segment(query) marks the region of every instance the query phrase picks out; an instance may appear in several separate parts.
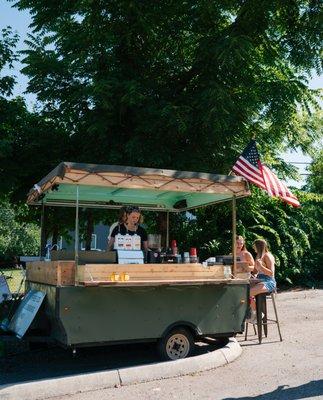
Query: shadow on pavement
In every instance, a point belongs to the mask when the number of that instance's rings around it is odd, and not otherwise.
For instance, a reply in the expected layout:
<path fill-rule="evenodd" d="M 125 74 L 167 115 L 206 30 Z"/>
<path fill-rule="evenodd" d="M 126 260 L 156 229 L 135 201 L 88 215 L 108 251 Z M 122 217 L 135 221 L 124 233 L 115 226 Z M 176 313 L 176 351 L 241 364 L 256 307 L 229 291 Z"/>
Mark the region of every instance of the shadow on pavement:
<path fill-rule="evenodd" d="M 55 378 L 84 373 L 88 373 L 106 370 L 122 368 L 160 362 L 156 349 L 156 343 L 138 343 L 132 344 L 98 347 L 78 348 L 75 356 L 72 355 L 72 351 L 64 349 L 60 347 L 43 345 L 37 349 L 26 351 L 22 353 L 0 358 L 0 385 L 34 380 Z M 211 339 L 207 339 L 202 342 L 196 343 L 195 350 L 192 357 L 210 352 L 222 347 L 225 343 Z"/>
<path fill-rule="evenodd" d="M 284 385 L 278 386 L 276 390 L 263 394 L 256 396 L 234 397 L 226 398 L 222 400 L 275 400 L 279 399 L 288 400 L 295 400 L 318 397 L 321 398 L 323 397 L 323 380 L 319 380 L 317 381 L 312 381 L 302 385 L 295 387 L 289 387 L 288 385 Z"/>

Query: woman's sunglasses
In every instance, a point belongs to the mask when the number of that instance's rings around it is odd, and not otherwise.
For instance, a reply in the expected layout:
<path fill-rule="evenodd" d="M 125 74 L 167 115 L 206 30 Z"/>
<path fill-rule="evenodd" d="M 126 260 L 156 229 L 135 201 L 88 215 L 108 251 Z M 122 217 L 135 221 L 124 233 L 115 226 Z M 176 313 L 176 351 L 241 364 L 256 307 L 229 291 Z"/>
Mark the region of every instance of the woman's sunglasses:
<path fill-rule="evenodd" d="M 130 214 L 132 212 L 136 212 L 140 213 L 140 211 L 139 207 L 133 206 L 130 206 L 126 207 L 126 213 Z"/>

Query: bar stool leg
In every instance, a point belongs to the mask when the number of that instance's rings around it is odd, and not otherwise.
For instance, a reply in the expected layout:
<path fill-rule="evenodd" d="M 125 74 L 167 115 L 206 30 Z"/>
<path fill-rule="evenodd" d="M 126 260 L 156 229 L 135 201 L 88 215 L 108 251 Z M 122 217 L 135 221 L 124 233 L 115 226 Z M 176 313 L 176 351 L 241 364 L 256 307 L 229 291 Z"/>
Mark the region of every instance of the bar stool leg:
<path fill-rule="evenodd" d="M 247 341 L 248 329 L 249 324 L 247 321 L 245 324 L 245 339 L 243 340 Z M 257 333 L 256 329 L 255 324 L 252 324 L 254 332 L 254 335 L 257 335 Z"/>
<path fill-rule="evenodd" d="M 271 297 L 273 304 L 275 315 L 278 331 L 279 333 L 280 341 L 282 341 L 282 336 L 281 334 L 280 327 L 279 323 L 277 310 L 275 302 L 274 293 L 271 293 Z"/>
<path fill-rule="evenodd" d="M 267 316 L 267 298 L 266 293 L 263 297 L 262 309 L 264 314 L 263 318 L 262 316 L 262 320 L 264 331 L 265 337 L 269 336 L 268 335 L 268 331 Z"/>
<path fill-rule="evenodd" d="M 262 307 L 262 295 L 260 294 L 255 296 L 256 298 L 256 306 L 257 318 L 257 322 L 258 336 L 259 344 L 261 344 L 262 340 L 262 317 L 261 313 Z"/>

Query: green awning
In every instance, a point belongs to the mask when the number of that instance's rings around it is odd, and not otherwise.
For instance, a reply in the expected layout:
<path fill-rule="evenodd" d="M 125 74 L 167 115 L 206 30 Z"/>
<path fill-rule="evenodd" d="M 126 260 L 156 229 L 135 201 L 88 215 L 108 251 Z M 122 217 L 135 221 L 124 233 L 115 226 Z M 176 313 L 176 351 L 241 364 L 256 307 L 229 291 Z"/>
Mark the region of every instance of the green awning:
<path fill-rule="evenodd" d="M 57 206 L 75 206 L 78 191 L 78 198 L 79 206 L 84 207 L 109 208 L 118 208 L 123 205 L 133 204 L 149 210 L 181 211 L 230 200 L 234 197 L 238 198 L 250 195 L 247 182 L 241 177 L 182 171 L 178 171 L 120 166 L 68 163 L 62 163 L 32 188 L 28 195 L 28 204 L 34 205 L 41 204 Z"/>

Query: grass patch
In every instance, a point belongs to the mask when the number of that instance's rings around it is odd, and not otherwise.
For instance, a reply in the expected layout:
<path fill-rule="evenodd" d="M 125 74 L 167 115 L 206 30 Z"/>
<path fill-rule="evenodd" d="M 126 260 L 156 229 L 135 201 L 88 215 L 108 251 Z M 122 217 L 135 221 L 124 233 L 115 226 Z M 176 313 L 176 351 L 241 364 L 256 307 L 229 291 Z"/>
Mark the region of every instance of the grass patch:
<path fill-rule="evenodd" d="M 0 274 L 1 272 L 6 278 L 11 293 L 16 293 L 19 289 L 23 275 L 23 271 L 19 269 L 11 268 L 13 269 L 4 269 L 0 270 Z M 20 292 L 24 291 L 24 284 L 23 286 L 20 290 Z"/>
<path fill-rule="evenodd" d="M 20 287 L 23 275 L 24 272 L 22 270 L 14 268 L 9 269 L 0 269 L 0 274 L 5 276 L 11 293 L 17 293 L 20 288 L 20 293 L 20 294 L 24 292 L 25 286 Z M 14 311 L 17 307 L 20 301 L 15 301 L 13 304 L 10 300 L 8 301 L 3 301 L 0 305 L 0 321 L 9 316 L 12 316 Z M 3 333 L 0 328 L 0 334 Z"/>

